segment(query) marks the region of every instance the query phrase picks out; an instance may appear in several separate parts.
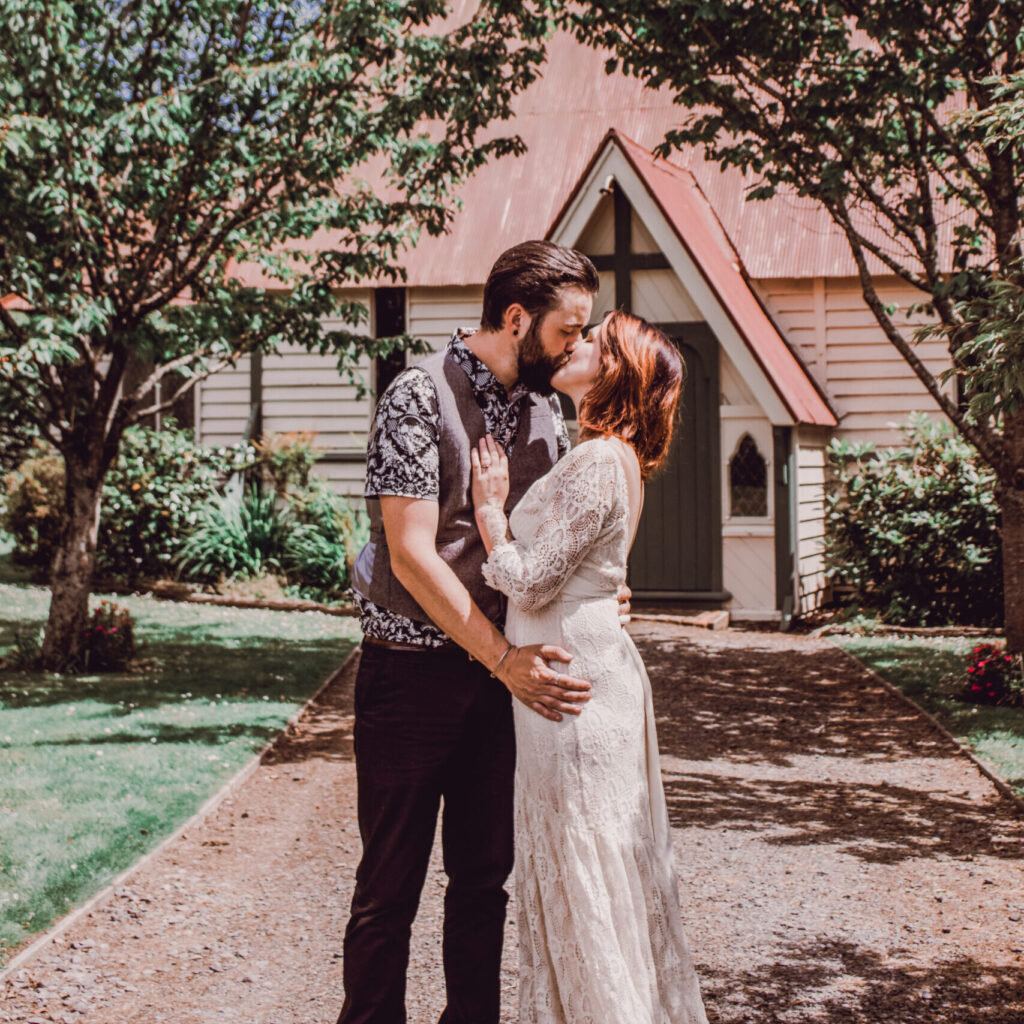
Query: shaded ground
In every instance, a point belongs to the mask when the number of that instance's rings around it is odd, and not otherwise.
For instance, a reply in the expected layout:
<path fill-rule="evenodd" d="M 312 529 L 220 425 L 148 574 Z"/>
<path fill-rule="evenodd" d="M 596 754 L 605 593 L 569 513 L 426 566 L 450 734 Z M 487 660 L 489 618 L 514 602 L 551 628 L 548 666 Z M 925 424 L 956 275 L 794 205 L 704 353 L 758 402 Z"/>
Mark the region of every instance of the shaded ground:
<path fill-rule="evenodd" d="M 966 759 L 825 641 L 760 632 L 705 633 L 639 622 L 632 627 L 655 681 L 665 783 L 673 820 L 684 913 L 713 1023 L 854 1022 L 861 1024 L 1018 1024 L 1024 1015 L 1024 828 L 1017 812 Z M 134 875 L 128 885 L 38 956 L 4 987 L 0 1021 L 332 1024 L 340 1001 L 340 948 L 359 844 L 354 819 L 350 677 L 331 689 L 303 723 L 211 817 Z M 435 862 L 415 930 L 409 994 L 410 1024 L 431 1024 L 441 1008 L 439 924 L 443 879 Z M 515 1021 L 515 950 L 510 931 L 506 959 L 506 1022 Z"/>

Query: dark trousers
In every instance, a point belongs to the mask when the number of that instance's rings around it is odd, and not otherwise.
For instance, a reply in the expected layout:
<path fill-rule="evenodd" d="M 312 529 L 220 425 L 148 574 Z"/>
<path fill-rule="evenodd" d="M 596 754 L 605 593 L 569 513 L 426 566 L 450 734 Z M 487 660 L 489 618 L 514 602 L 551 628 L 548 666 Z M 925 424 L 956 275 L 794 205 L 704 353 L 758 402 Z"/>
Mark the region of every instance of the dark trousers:
<path fill-rule="evenodd" d="M 345 1000 L 337 1024 L 403 1024 L 410 932 L 427 870 L 440 805 L 443 798 L 442 841 L 444 868 L 448 878 L 444 907 L 443 958 L 448 1002 L 440 1024 L 496 1024 L 499 1020 L 501 951 L 507 896 L 503 887 L 513 861 L 513 784 L 515 749 L 510 695 L 499 681 L 457 647 L 418 651 L 393 650 L 366 643 L 356 679 L 354 737 L 357 773 L 358 815 L 363 847 L 344 945 Z"/>

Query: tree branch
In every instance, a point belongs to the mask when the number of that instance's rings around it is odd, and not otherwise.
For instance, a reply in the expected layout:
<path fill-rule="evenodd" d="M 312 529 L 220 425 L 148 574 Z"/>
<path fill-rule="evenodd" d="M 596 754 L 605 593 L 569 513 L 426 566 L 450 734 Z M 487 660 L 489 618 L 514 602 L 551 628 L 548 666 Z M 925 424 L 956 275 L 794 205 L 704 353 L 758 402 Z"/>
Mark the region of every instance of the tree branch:
<path fill-rule="evenodd" d="M 964 412 L 943 392 L 937 379 L 928 369 L 909 343 L 894 325 L 878 295 L 873 278 L 869 270 L 862 250 L 851 242 L 851 249 L 857 266 L 863 297 L 889 340 L 900 353 L 941 409 L 967 439 L 971 441 L 985 460 L 998 472 L 1001 465 L 1000 442 L 987 429 L 968 421 Z M 846 221 L 840 225 L 852 229 L 847 211 L 843 210 L 840 215 Z"/>

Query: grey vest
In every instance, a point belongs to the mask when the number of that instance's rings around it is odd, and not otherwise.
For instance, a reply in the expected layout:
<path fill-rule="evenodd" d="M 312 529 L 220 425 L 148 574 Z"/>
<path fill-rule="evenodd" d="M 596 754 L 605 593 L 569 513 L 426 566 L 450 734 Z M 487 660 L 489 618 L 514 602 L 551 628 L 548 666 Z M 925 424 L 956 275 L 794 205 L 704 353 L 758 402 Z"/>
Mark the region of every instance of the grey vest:
<path fill-rule="evenodd" d="M 440 470 L 439 521 L 436 537 L 436 551 L 452 569 L 487 617 L 498 621 L 504 609 L 504 596 L 487 585 L 481 576 L 486 553 L 475 522 L 471 491 L 470 451 L 486 434 L 485 421 L 466 372 L 445 352 L 432 355 L 418 364 L 430 377 L 436 389 L 439 409 L 439 456 Z M 356 592 L 375 604 L 418 622 L 430 622 L 429 616 L 394 576 L 381 516 L 379 498 L 366 499 L 370 518 L 370 539 L 360 551 L 353 566 L 352 585 Z M 558 457 L 555 421 L 548 399 L 530 393 L 522 410 L 518 433 L 509 457 L 510 492 L 505 509 L 508 514 L 533 482 L 552 468 Z"/>

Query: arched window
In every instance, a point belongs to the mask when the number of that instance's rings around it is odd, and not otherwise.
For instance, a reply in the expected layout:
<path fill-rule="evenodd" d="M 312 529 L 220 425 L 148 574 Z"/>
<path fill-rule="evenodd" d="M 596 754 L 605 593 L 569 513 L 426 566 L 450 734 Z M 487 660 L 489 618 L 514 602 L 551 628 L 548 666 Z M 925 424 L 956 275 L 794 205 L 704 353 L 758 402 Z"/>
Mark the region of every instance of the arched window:
<path fill-rule="evenodd" d="M 766 517 L 768 511 L 767 465 L 751 435 L 748 433 L 743 435 L 729 463 L 730 503 L 731 517 Z"/>

